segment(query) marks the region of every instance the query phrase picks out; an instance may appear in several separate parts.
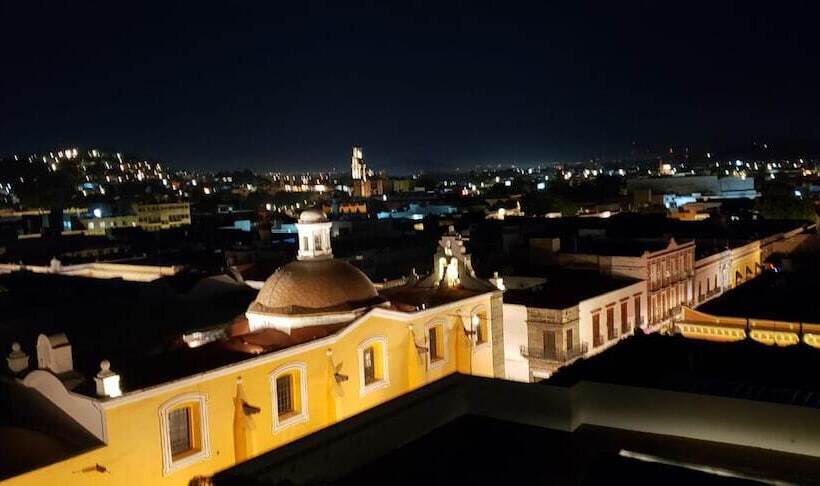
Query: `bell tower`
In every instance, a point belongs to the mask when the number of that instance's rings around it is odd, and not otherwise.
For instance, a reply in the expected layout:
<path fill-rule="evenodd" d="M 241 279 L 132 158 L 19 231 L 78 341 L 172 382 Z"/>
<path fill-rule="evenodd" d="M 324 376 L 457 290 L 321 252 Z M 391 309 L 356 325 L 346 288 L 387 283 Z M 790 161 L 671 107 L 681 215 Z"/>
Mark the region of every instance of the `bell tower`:
<path fill-rule="evenodd" d="M 352 148 L 351 167 L 352 179 L 355 181 L 367 181 L 367 172 L 366 165 L 363 160 L 363 151 L 361 145 L 354 145 Z"/>

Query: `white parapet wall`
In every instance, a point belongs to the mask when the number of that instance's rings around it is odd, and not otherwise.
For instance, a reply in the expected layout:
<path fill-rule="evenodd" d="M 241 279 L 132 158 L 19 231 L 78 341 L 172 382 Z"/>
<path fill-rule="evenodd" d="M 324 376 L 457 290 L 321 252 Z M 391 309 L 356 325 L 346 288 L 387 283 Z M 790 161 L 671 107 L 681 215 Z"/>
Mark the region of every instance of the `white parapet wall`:
<path fill-rule="evenodd" d="M 167 276 L 173 276 L 182 269 L 178 266 L 162 266 L 115 263 L 95 262 L 75 265 L 57 265 L 45 266 L 18 264 L 0 264 L 0 274 L 4 274 L 22 271 L 27 271 L 35 273 L 55 274 L 62 275 L 104 279 L 119 278 L 127 281 L 148 282 Z"/>

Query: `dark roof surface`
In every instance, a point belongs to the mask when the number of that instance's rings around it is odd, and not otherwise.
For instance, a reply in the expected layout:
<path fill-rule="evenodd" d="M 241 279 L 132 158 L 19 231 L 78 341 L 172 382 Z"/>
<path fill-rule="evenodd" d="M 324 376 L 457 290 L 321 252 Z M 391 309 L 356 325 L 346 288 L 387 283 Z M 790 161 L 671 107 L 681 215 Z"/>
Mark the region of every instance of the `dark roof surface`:
<path fill-rule="evenodd" d="M 180 346 L 152 356 L 150 360 L 132 359 L 118 363 L 117 371 L 121 376 L 121 386 L 124 393 L 157 385 L 254 358 L 259 355 L 273 352 L 334 334 L 348 325 L 347 323 L 295 328 L 289 334 L 273 329 L 265 329 L 251 333 L 247 332 L 247 321 L 240 319 L 232 328 L 237 329 L 237 335 L 226 337 L 198 347 Z"/>
<path fill-rule="evenodd" d="M 432 431 L 423 437 L 407 444 L 336 480 L 333 484 L 346 485 L 368 484 L 374 478 L 391 477 L 391 484 L 413 485 L 429 483 L 429 478 L 435 478 L 435 484 L 596 484 L 603 479 L 607 484 L 622 479 L 632 484 L 649 484 L 673 478 L 680 483 L 697 484 L 753 484 L 753 482 L 727 478 L 664 464 L 639 461 L 620 457 L 617 448 L 600 442 L 616 442 L 607 435 L 624 433 L 609 429 L 588 427 L 574 434 L 484 417 L 465 415 Z M 692 446 L 707 448 L 712 444 L 701 441 L 691 441 Z M 486 467 L 481 467 L 476 456 L 491 458 Z"/>
<path fill-rule="evenodd" d="M 618 278 L 602 274 L 594 270 L 573 270 L 549 269 L 532 276 L 546 277 L 546 283 L 529 289 L 518 289 L 504 291 L 504 303 L 524 305 L 529 307 L 555 309 L 563 309 L 576 305 L 581 301 L 623 288 L 641 281 L 637 279 Z"/>
<path fill-rule="evenodd" d="M 790 322 L 820 323 L 820 302 L 817 291 L 817 273 L 805 271 L 787 272 L 770 272 L 763 272 L 763 274 L 698 307 L 699 311 L 718 316 L 767 319 Z"/>
<path fill-rule="evenodd" d="M 458 288 L 445 288 L 439 289 L 427 287 L 414 286 L 411 284 L 407 285 L 386 289 L 380 292 L 380 296 L 388 300 L 393 308 L 407 312 L 411 312 L 425 308 L 429 308 L 476 296 L 488 292 Z"/>
<path fill-rule="evenodd" d="M 782 347 L 768 346 L 749 340 L 732 343 L 719 343 L 685 338 L 681 336 L 665 336 L 653 334 L 630 337 L 612 348 L 591 358 L 580 360 L 561 370 L 542 383 L 552 385 L 571 386 L 580 381 L 589 381 L 677 391 L 820 408 L 820 385 L 816 378 L 816 370 L 820 368 L 820 351 L 805 345 Z"/>
<path fill-rule="evenodd" d="M 159 279 L 149 283 L 129 282 L 118 279 L 101 279 L 18 272 L 0 276 L 0 286 L 9 290 L 0 294 L 0 348 L 9 350 L 12 342 L 17 341 L 30 356 L 36 356 L 35 341 L 39 334 L 65 333 L 71 345 L 75 369 L 88 378 L 99 372 L 99 363 L 103 358 L 111 361 L 113 370 L 120 370 L 120 364 L 135 362 L 149 362 L 178 345 L 181 334 L 199 329 L 230 324 L 236 316 L 242 315 L 255 295 L 254 290 L 221 276 L 208 277 L 185 275 Z M 127 386 L 128 378 L 122 377 Z"/>
<path fill-rule="evenodd" d="M 564 253 L 591 254 L 609 256 L 631 256 L 638 257 L 642 255 L 646 252 L 657 252 L 666 249 L 669 245 L 669 240 L 660 239 L 621 238 L 599 237 L 582 237 L 580 238 L 562 240 L 560 251 Z M 675 241 L 679 244 L 684 244 L 689 242 L 685 240 L 679 241 Z"/>
<path fill-rule="evenodd" d="M 217 473 L 213 478 L 215 486 L 289 484 L 490 484 L 656 484 L 664 481 L 673 484 L 746 484 L 747 480 L 707 472 L 716 469 L 739 476 L 762 478 L 800 484 L 814 480 L 820 472 L 820 462 L 817 458 L 749 447 L 584 424 L 570 433 L 527 424 L 533 417 L 523 418 L 521 423 L 499 418 L 516 416 L 515 402 L 501 401 L 503 410 L 493 410 L 493 400 L 480 404 L 478 413 L 464 413 L 465 395 L 479 402 L 479 393 L 503 395 L 512 391 L 534 391 L 538 386 L 459 375 L 453 375 L 432 383 L 283 446 Z M 631 458 L 641 456 L 657 459 L 644 461 Z M 652 409 L 638 415 L 651 417 Z M 625 457 L 622 451 L 632 452 L 631 457 Z"/>

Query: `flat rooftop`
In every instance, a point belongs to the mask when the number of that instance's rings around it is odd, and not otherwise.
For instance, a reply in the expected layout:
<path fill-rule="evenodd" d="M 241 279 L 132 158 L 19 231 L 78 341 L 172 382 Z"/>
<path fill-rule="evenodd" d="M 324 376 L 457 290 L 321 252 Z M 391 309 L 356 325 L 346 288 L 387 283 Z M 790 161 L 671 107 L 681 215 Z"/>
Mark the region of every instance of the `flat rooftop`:
<path fill-rule="evenodd" d="M 769 271 L 743 284 L 700 306 L 697 310 L 714 316 L 766 319 L 798 323 L 820 323 L 820 305 L 817 292 L 817 273 L 807 271 L 780 272 Z"/>
<path fill-rule="evenodd" d="M 117 372 L 133 363 L 136 370 L 147 373 L 148 364 L 160 359 L 163 354 L 175 355 L 182 334 L 196 330 L 231 324 L 237 316 L 241 316 L 255 296 L 255 291 L 224 276 L 208 276 L 192 274 L 181 274 L 148 282 L 131 282 L 118 279 L 102 279 L 21 272 L 0 275 L 0 286 L 7 292 L 0 292 L 0 348 L 8 350 L 16 340 L 36 362 L 35 342 L 39 334 L 65 333 L 72 347 L 74 369 L 88 379 L 77 391 L 92 393 L 94 385 L 90 378 L 97 373 L 101 359 L 108 359 Z M 131 378 L 124 375 L 123 382 L 127 391 Z M 203 356 L 202 363 L 211 364 Z"/>
<path fill-rule="evenodd" d="M 669 244 L 668 239 L 642 238 L 619 238 L 590 236 L 585 237 L 566 239 L 562 239 L 561 243 L 560 252 L 565 253 L 586 254 L 610 256 L 629 256 L 638 257 L 642 255 L 646 252 L 655 252 L 663 250 L 667 248 Z M 678 244 L 687 243 L 687 240 L 677 241 Z"/>
<path fill-rule="evenodd" d="M 555 373 L 551 378 L 540 383 L 547 385 L 571 386 L 581 381 L 587 381 L 726 397 L 815 408 L 820 408 L 820 390 L 816 370 L 820 368 L 820 351 L 803 344 L 786 347 L 766 346 L 750 339 L 732 343 L 721 343 L 685 338 L 681 336 L 643 335 L 639 334 L 624 340 L 616 346 L 591 358 L 579 360 Z"/>
<path fill-rule="evenodd" d="M 675 439 L 665 438 L 666 444 L 649 434 L 631 433 L 603 427 L 585 426 L 571 433 L 473 415 L 465 415 L 454 420 L 348 474 L 335 480 L 332 484 L 345 485 L 369 484 L 375 478 L 391 477 L 390 484 L 412 485 L 427 484 L 432 477 L 436 484 L 597 484 L 621 479 L 628 483 L 647 484 L 673 478 L 677 481 L 692 484 L 751 484 L 755 482 L 719 476 L 668 464 L 641 461 L 620 456 L 621 447 L 627 443 L 632 447 L 657 453 L 678 446 Z M 708 449 L 713 454 L 726 452 L 718 445 L 702 441 L 692 440 L 687 444 L 705 456 Z"/>
<path fill-rule="evenodd" d="M 581 301 L 624 288 L 641 281 L 637 279 L 619 278 L 602 274 L 596 270 L 579 270 L 549 269 L 528 276 L 546 277 L 546 283 L 529 289 L 515 289 L 504 291 L 504 303 L 523 305 L 529 307 L 555 309 L 563 309 L 577 305 Z"/>

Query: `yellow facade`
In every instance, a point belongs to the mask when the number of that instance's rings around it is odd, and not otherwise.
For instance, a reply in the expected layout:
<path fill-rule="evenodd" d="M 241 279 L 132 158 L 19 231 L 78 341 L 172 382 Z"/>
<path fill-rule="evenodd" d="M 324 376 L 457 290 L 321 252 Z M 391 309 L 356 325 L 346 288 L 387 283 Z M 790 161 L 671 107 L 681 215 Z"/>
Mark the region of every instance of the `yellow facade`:
<path fill-rule="evenodd" d="M 760 272 L 762 262 L 761 257 L 760 242 L 757 240 L 746 245 L 731 250 L 731 265 L 729 279 L 729 287 L 733 288 L 757 276 Z"/>
<path fill-rule="evenodd" d="M 63 486 L 84 485 L 186 485 L 197 476 L 206 477 L 239 461 L 270 450 L 455 372 L 493 377 L 493 337 L 489 323 L 492 292 L 410 314 L 377 307 L 333 335 L 152 388 L 130 392 L 120 397 L 99 401 L 106 423 L 106 445 L 92 451 L 11 479 L 3 484 L 16 485 L 59 484 Z M 195 438 L 203 456 L 180 468 L 168 470 L 162 423 L 170 409 L 192 403 L 194 414 L 202 408 L 192 427 L 203 426 L 204 436 Z M 294 370 L 300 382 L 304 373 L 304 394 L 299 395 L 295 405 L 304 405 L 304 414 L 284 418 L 276 414 L 275 377 Z M 363 379 L 363 350 L 371 347 L 377 356 L 376 381 L 366 387 Z M 440 332 L 439 360 L 429 360 L 431 327 Z M 243 403 L 259 410 L 249 415 L 242 411 Z M 472 332 L 477 322 L 481 330 Z"/>
<path fill-rule="evenodd" d="M 89 235 L 105 235 L 107 231 L 120 228 L 137 227 L 137 216 L 133 215 L 123 215 L 121 216 L 110 216 L 99 218 L 95 218 L 81 219 L 81 222 L 85 228 L 84 234 Z"/>
<path fill-rule="evenodd" d="M 748 337 L 762 344 L 778 346 L 788 346 L 798 344 L 801 340 L 812 347 L 820 348 L 820 324 L 790 322 L 750 318 L 715 316 L 686 307 L 684 307 L 681 319 L 675 325 L 676 329 L 684 336 L 688 338 L 722 342 L 743 340 Z"/>

